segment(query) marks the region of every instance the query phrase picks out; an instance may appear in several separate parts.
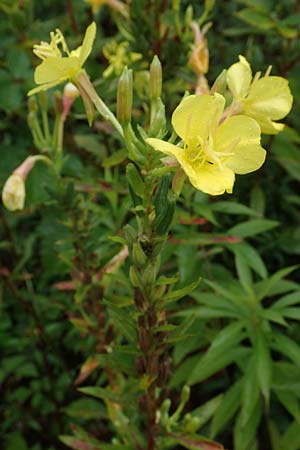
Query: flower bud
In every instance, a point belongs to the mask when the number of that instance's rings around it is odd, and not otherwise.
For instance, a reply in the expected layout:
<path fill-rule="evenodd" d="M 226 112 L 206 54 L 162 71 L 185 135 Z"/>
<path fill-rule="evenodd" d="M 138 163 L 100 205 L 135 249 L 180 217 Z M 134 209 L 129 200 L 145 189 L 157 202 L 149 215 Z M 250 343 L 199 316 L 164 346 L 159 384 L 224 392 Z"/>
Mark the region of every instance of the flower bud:
<path fill-rule="evenodd" d="M 224 69 L 216 79 L 211 89 L 211 93 L 213 94 L 217 93 L 222 94 L 225 92 L 227 85 L 227 71 Z"/>
<path fill-rule="evenodd" d="M 132 257 L 134 264 L 138 267 L 142 267 L 146 264 L 147 260 L 146 256 L 140 244 L 135 242 L 133 245 L 132 252 Z"/>
<path fill-rule="evenodd" d="M 41 107 L 42 110 L 47 111 L 48 107 L 48 97 L 46 92 L 44 91 L 40 91 L 38 94 L 39 100 Z"/>
<path fill-rule="evenodd" d="M 125 67 L 121 76 L 119 80 L 118 86 L 117 99 L 117 118 L 121 124 L 126 124 L 131 121 L 132 101 L 132 70 Z"/>
<path fill-rule="evenodd" d="M 159 58 L 155 55 L 152 62 L 150 66 L 150 97 L 152 98 L 156 98 L 161 96 L 162 86 L 162 67 Z"/>
<path fill-rule="evenodd" d="M 76 98 L 80 95 L 79 91 L 75 85 L 70 82 L 68 82 L 65 86 L 64 88 L 62 102 L 63 106 L 63 110 L 62 114 L 63 120 L 65 120 L 70 110 L 72 105 Z"/>
<path fill-rule="evenodd" d="M 4 205 L 7 209 L 11 211 L 22 210 L 24 206 L 25 200 L 25 185 L 23 177 L 17 173 L 13 173 L 7 180 L 4 185 L 2 193 L 2 200 Z"/>
<path fill-rule="evenodd" d="M 36 113 L 38 110 L 38 105 L 35 97 L 29 97 L 27 103 L 29 112 Z"/>
<path fill-rule="evenodd" d="M 56 114 L 60 114 L 59 115 L 63 113 L 63 105 L 62 96 L 60 91 L 55 91 L 54 96 L 54 107 Z"/>

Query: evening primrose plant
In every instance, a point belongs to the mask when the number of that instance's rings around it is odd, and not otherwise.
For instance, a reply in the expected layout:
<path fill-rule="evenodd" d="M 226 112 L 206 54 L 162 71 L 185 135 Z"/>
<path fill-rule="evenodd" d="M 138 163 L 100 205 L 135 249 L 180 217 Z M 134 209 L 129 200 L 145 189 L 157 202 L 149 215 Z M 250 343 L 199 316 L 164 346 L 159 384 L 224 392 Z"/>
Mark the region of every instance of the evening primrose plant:
<path fill-rule="evenodd" d="M 90 364 L 83 365 L 84 369 L 89 366 L 90 373 L 101 366 L 101 375 L 94 385 L 82 387 L 81 392 L 102 400 L 105 408 L 100 414 L 104 430 L 101 440 L 74 426 L 74 436 L 61 436 L 61 441 L 73 449 L 98 448 L 134 450 L 160 450 L 177 448 L 215 450 L 225 448 L 202 435 L 201 413 L 185 414 L 190 396 L 190 388 L 184 385 L 178 402 L 171 399 L 168 383 L 172 375 L 171 353 L 175 343 L 186 337 L 185 333 L 192 321 L 178 326 L 170 321 L 173 305 L 198 287 L 200 279 L 184 286 L 177 287 L 178 276 L 169 276 L 162 264 L 171 226 L 176 220 L 176 207 L 186 176 L 194 189 L 212 196 L 233 192 L 235 177 L 258 170 L 265 161 L 266 151 L 261 144 L 261 133 L 279 132 L 283 126 L 273 121 L 283 118 L 291 109 L 292 99 L 286 80 L 267 74 L 261 78 L 252 76 L 250 65 L 243 57 L 218 78 L 211 89 L 204 79 L 208 68 L 208 55 L 204 33 L 196 44 L 202 49 L 193 53 L 193 67 L 197 69 L 197 87 L 205 85 L 205 93 L 186 94 L 174 111 L 171 120 L 173 131 L 168 140 L 168 122 L 163 101 L 162 67 L 157 55 L 152 62 L 149 71 L 149 113 L 143 126 L 133 122 L 133 112 L 133 78 L 132 69 L 125 67 L 119 81 L 117 93 L 116 117 L 98 95 L 84 67 L 96 37 L 96 25 L 94 21 L 87 29 L 81 46 L 71 52 L 61 31 L 57 30 L 50 34 L 50 43 L 44 42 L 34 46 L 34 52 L 42 61 L 35 71 L 35 87 L 27 95 L 41 94 L 53 87 L 66 83 L 63 95 L 56 95 L 56 116 L 54 129 L 50 132 L 42 101 L 42 127 L 36 116 L 36 110 L 32 111 L 30 123 L 34 142 L 41 154 L 36 159 L 48 158 L 55 169 L 57 178 L 63 183 L 62 170 L 64 125 L 73 102 L 80 95 L 83 99 L 89 124 L 94 120 L 94 107 L 113 126 L 109 130 L 122 144 L 120 164 L 114 160 L 114 167 L 124 182 L 122 186 L 130 198 L 131 208 L 125 215 L 126 224 L 119 230 L 116 224 L 112 224 L 113 235 L 109 241 L 122 245 L 122 249 L 113 255 L 114 268 L 119 269 L 119 279 L 115 287 L 110 281 L 115 274 L 106 270 L 86 274 L 72 263 L 73 285 L 81 283 L 81 290 L 75 300 L 83 312 L 83 319 L 89 321 L 84 312 L 87 280 L 96 292 L 93 300 L 101 304 L 101 317 L 93 317 L 99 327 L 96 338 L 102 339 Z M 10 210 L 21 209 L 24 205 L 24 165 L 12 175 L 3 191 L 3 201 Z M 212 417 L 220 403 L 220 397 L 208 406 L 207 421 Z M 113 192 L 105 192 L 108 183 L 103 183 L 103 196 L 113 199 Z M 226 105 L 225 94 L 227 88 L 233 102 Z M 28 172 L 35 160 L 31 159 L 25 165 Z M 94 13 L 98 5 L 94 2 Z"/>

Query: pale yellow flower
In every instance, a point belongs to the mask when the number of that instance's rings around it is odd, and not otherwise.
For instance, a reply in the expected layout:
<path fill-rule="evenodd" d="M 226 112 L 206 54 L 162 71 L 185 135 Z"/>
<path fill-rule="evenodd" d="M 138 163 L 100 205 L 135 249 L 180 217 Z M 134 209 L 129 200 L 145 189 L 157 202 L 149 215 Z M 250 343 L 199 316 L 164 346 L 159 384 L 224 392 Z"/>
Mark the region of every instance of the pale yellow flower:
<path fill-rule="evenodd" d="M 75 77 L 81 70 L 86 60 L 91 52 L 96 33 L 96 25 L 94 21 L 87 29 L 85 35 L 82 45 L 73 51 L 69 51 L 68 47 L 62 34 L 58 29 L 50 34 L 51 38 L 50 43 L 42 42 L 38 45 L 34 45 L 34 52 L 43 62 L 36 68 L 34 76 L 35 83 L 39 86 L 29 91 L 28 95 L 34 94 L 42 90 L 46 90 L 68 80 L 76 82 Z"/>
<path fill-rule="evenodd" d="M 254 119 L 243 115 L 239 115 L 227 118 L 224 122 L 220 123 L 225 104 L 225 99 L 221 94 L 205 95 L 192 95 L 185 98 L 175 110 L 172 117 L 172 124 L 176 132 L 184 142 L 183 148 L 155 138 L 150 138 L 146 141 L 156 149 L 168 155 L 173 155 L 177 160 L 195 188 L 212 195 L 219 195 L 225 192 L 231 193 L 233 188 L 236 174 L 245 174 L 257 170 L 264 162 L 266 153 L 260 144 L 260 127 Z"/>
<path fill-rule="evenodd" d="M 259 124 L 263 133 L 270 134 L 277 134 L 284 128 L 284 124 L 275 122 L 285 117 L 291 109 L 293 100 L 288 84 L 287 80 L 279 76 L 270 76 L 268 73 L 261 78 L 259 73 L 252 79 L 252 71 L 247 59 L 240 55 L 239 57 L 240 61 L 232 65 L 227 72 L 227 80 L 228 86 L 235 100 L 235 110 L 254 118 Z"/>

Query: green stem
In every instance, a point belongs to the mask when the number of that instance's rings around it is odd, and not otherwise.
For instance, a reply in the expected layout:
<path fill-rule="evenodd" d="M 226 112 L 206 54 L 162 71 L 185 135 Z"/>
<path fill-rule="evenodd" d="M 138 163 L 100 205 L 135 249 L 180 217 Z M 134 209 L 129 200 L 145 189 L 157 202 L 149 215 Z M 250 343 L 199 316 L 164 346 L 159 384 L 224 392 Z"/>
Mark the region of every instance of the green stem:
<path fill-rule="evenodd" d="M 49 124 L 47 111 L 43 109 L 42 110 L 42 120 L 44 133 L 46 142 L 49 144 L 50 144 L 51 140 L 50 135 Z"/>
<path fill-rule="evenodd" d="M 83 70 L 77 74 L 76 78 L 75 83 L 80 85 L 80 86 L 86 93 L 89 98 L 93 103 L 95 107 L 99 113 L 103 118 L 111 123 L 119 134 L 123 137 L 123 131 L 122 127 L 116 117 L 99 96 L 91 82 L 86 72 Z"/>
<path fill-rule="evenodd" d="M 145 216 L 142 222 L 142 229 L 137 237 L 137 242 L 131 255 L 133 272 L 137 275 L 137 282 L 134 289 L 134 298 L 138 317 L 137 321 L 138 339 L 140 354 L 137 361 L 138 374 L 141 379 L 145 380 L 146 388 L 140 402 L 143 412 L 146 416 L 146 427 L 145 431 L 147 438 L 146 450 L 155 450 L 157 446 L 158 428 L 156 422 L 156 416 L 164 394 L 164 389 L 168 363 L 165 351 L 166 332 L 159 331 L 159 327 L 166 324 L 163 296 L 165 287 L 157 285 L 157 278 L 160 265 L 160 256 L 164 242 L 168 236 L 157 236 L 153 230 L 152 221 L 154 185 L 152 181 L 145 184 L 144 202 Z"/>

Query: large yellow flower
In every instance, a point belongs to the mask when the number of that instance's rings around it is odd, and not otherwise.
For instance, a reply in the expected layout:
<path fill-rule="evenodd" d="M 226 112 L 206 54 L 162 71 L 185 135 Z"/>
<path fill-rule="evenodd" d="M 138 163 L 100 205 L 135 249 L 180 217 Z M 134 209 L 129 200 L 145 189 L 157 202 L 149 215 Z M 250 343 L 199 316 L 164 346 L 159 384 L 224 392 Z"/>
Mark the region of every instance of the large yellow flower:
<path fill-rule="evenodd" d="M 288 84 L 287 80 L 278 76 L 271 76 L 267 74 L 261 78 L 259 73 L 252 80 L 252 73 L 251 68 L 248 62 L 244 57 L 240 55 L 239 62 L 232 65 L 227 72 L 227 80 L 228 86 L 235 100 L 235 105 L 238 111 L 249 116 L 254 118 L 259 124 L 263 133 L 270 134 L 278 134 L 283 128 L 285 124 L 274 122 L 281 119 L 287 115 L 291 109 L 293 100 Z"/>
<path fill-rule="evenodd" d="M 192 95 L 185 98 L 175 110 L 172 117 L 172 124 L 176 132 L 182 139 L 184 143 L 183 148 L 155 138 L 150 138 L 146 141 L 156 149 L 166 154 L 175 156 L 194 187 L 206 193 L 213 195 L 219 195 L 225 192 L 231 193 L 233 188 L 236 174 L 245 174 L 257 170 L 264 162 L 266 153 L 260 144 L 260 127 L 254 119 L 243 115 L 239 115 L 227 118 L 224 122 L 220 123 L 225 104 L 225 98 L 219 94 L 212 95 Z"/>
<path fill-rule="evenodd" d="M 94 21 L 87 29 L 85 35 L 82 45 L 73 51 L 69 51 L 68 47 L 62 34 L 58 29 L 50 34 L 51 38 L 50 44 L 46 42 L 42 42 L 38 45 L 34 45 L 34 52 L 39 58 L 43 60 L 41 64 L 36 68 L 34 76 L 34 81 L 39 86 L 29 91 L 28 95 L 34 94 L 42 90 L 46 90 L 67 80 L 72 80 L 76 83 L 75 78 L 82 68 L 86 60 L 91 52 L 96 33 L 96 25 Z M 63 56 L 62 52 L 67 55 Z"/>

